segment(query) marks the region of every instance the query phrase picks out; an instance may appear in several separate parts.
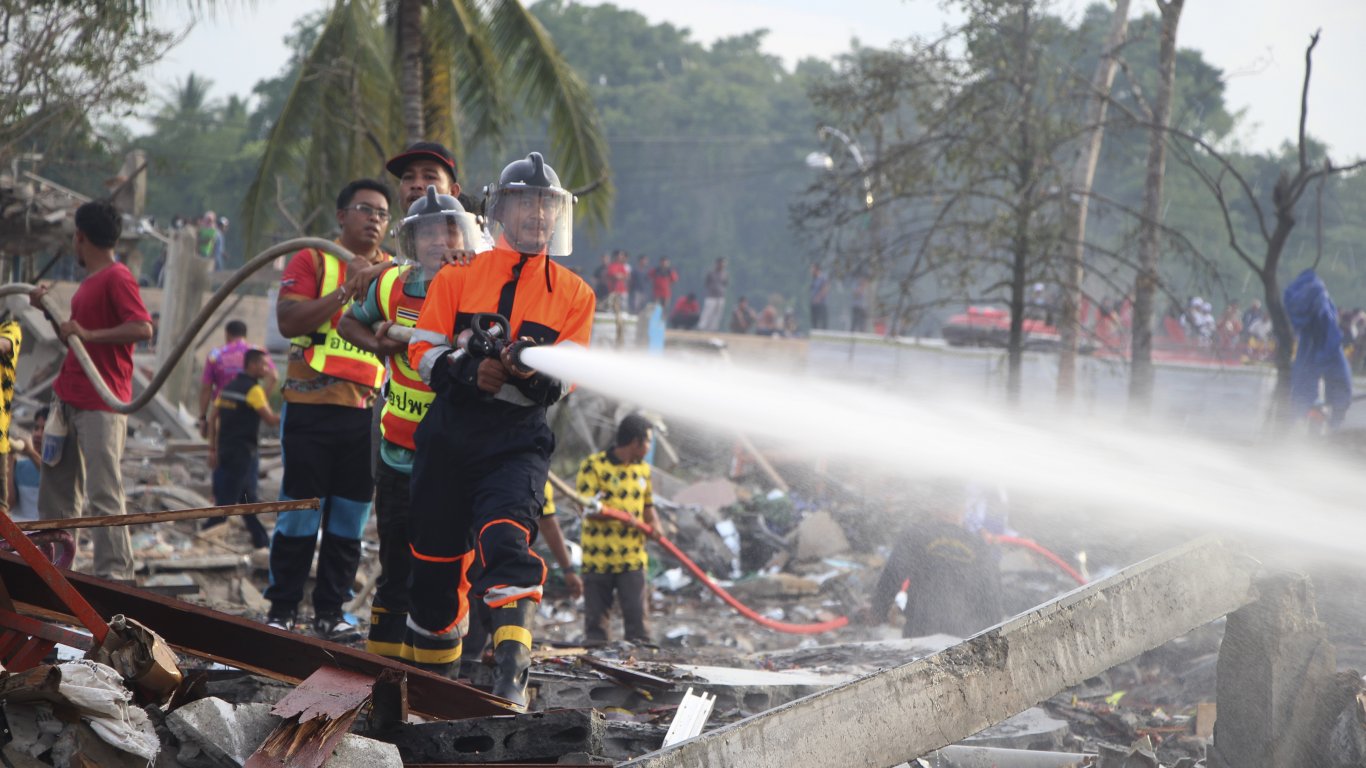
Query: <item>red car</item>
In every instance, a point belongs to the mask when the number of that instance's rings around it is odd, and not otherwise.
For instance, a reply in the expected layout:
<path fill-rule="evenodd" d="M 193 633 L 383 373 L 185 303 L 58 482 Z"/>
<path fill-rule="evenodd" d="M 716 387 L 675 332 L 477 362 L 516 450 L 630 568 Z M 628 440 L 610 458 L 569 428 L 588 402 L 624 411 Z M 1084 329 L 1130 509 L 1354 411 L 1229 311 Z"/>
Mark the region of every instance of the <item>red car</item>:
<path fill-rule="evenodd" d="M 966 312 L 951 316 L 942 328 L 941 334 L 949 344 L 955 346 L 1007 347 L 1009 339 L 1010 315 L 1008 309 L 970 306 Z M 1022 336 L 1023 349 L 1038 350 L 1056 349 L 1060 339 L 1057 329 L 1044 321 L 1026 317 L 1023 321 Z"/>

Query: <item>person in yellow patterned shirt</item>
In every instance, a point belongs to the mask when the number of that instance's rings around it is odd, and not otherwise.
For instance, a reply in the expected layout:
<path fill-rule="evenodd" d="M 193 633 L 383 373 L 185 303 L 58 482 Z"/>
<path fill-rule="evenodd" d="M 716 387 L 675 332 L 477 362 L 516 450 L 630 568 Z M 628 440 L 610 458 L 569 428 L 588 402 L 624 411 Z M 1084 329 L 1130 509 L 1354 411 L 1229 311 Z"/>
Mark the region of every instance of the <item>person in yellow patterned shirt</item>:
<path fill-rule="evenodd" d="M 627 641 L 647 643 L 651 641 L 647 618 L 648 588 L 645 575 L 648 562 L 645 537 L 640 530 L 601 515 L 590 515 L 585 518 L 582 531 L 585 628 L 585 644 L 607 643 L 610 613 L 615 596 L 620 603 Z M 582 496 L 599 498 L 604 505 L 626 512 L 658 532 L 659 522 L 653 500 L 650 466 L 645 460 L 653 440 L 653 424 L 643 416 L 634 413 L 626 416 L 618 425 L 614 447 L 594 454 L 582 461 L 577 477 L 577 489 Z"/>
<path fill-rule="evenodd" d="M 4 492 L 5 498 L 0 504 L 8 511 L 9 488 L 12 482 L 9 470 L 10 465 L 9 458 L 10 449 L 9 434 L 13 396 L 15 392 L 17 362 L 22 340 L 22 335 L 19 323 L 13 320 L 7 320 L 0 324 L 0 492 Z"/>

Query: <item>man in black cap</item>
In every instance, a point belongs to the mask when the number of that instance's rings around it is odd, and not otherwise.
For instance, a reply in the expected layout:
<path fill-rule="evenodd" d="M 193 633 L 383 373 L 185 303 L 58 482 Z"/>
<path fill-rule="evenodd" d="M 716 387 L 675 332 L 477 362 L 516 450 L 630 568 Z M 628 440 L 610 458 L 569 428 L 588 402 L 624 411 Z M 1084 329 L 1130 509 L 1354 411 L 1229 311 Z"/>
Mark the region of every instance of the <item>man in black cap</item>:
<path fill-rule="evenodd" d="M 399 180 L 400 210 L 406 213 L 414 203 L 426 196 L 428 186 L 435 186 L 437 195 L 447 195 L 460 198 L 461 187 L 457 180 L 455 159 L 450 150 L 440 143 L 421 141 L 412 144 L 386 162 L 386 170 Z M 365 297 L 370 285 L 389 264 L 385 264 L 357 271 L 348 279 L 348 291 L 355 296 Z M 467 211 L 472 209 L 472 205 L 462 198 L 462 204 Z M 470 248 L 476 251 L 483 249 L 472 244 Z"/>
<path fill-rule="evenodd" d="M 399 179 L 399 192 L 402 202 L 402 210 L 406 212 L 414 202 L 426 196 L 428 186 L 435 186 L 437 194 L 459 197 L 461 188 L 457 180 L 455 157 L 442 143 L 425 142 L 415 142 L 387 162 L 386 169 Z"/>

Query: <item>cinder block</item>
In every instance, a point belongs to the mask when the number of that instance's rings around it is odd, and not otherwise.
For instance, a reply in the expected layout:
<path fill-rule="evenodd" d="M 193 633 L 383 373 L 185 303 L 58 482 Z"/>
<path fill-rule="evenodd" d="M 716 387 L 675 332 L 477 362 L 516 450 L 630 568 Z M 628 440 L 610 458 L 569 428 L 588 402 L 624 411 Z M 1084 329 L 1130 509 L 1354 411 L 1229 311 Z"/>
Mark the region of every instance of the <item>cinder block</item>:
<path fill-rule="evenodd" d="M 479 762 L 520 762 L 553 761 L 562 755 L 574 752 L 601 754 L 606 722 L 604 714 L 590 710 L 554 710 L 520 715 L 405 725 L 384 737 L 396 745 L 405 763 L 424 763 L 461 762 L 477 756 Z"/>

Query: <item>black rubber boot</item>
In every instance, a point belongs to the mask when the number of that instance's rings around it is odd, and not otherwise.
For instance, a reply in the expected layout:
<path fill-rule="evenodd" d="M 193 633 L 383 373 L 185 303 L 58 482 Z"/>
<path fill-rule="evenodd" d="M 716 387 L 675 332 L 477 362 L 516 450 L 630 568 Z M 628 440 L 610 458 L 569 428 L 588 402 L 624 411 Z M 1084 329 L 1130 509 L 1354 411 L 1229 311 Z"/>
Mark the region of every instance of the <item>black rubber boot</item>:
<path fill-rule="evenodd" d="M 459 680 L 459 662 L 453 662 L 442 664 L 436 664 L 413 662 L 407 662 L 412 666 L 418 669 L 432 673 L 453 680 Z"/>
<path fill-rule="evenodd" d="M 462 649 L 461 637 L 453 632 L 449 635 L 433 637 L 429 632 L 419 629 L 410 615 L 405 626 L 405 633 L 401 649 L 401 658 L 409 664 L 419 669 L 452 679 L 457 679 Z"/>
<path fill-rule="evenodd" d="M 529 677 L 532 617 L 537 603 L 524 599 L 491 611 L 494 648 L 493 652 L 495 672 L 493 694 L 513 703 L 519 711 L 525 712 L 528 704 L 527 685 Z"/>

